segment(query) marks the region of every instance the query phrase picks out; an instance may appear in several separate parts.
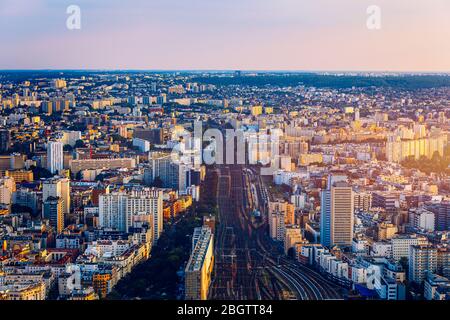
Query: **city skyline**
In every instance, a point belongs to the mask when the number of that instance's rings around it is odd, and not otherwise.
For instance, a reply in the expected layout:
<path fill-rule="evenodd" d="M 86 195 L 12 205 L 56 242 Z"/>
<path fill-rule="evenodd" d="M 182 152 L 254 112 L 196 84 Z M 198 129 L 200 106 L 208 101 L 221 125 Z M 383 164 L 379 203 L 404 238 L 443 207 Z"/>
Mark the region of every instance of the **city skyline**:
<path fill-rule="evenodd" d="M 347 0 L 337 2 L 326 0 L 317 1 L 313 4 L 303 1 L 284 0 L 280 1 L 207 1 L 201 0 L 181 1 L 134 1 L 132 5 L 125 5 L 119 1 L 78 2 L 45 0 L 33 1 L 22 0 L 14 1 L 7 0 L 0 3 L 0 33 L 10 49 L 0 52 L 0 69 L 39 69 L 180 70 L 227 70 L 332 71 L 450 72 L 450 45 L 447 40 L 450 34 L 449 3 L 441 0 L 433 0 L 432 4 L 419 1 L 361 1 L 357 3 Z M 71 4 L 79 5 L 81 12 L 81 30 L 66 29 L 67 8 Z M 380 30 L 369 30 L 366 25 L 368 17 L 367 8 L 372 5 L 378 5 L 381 11 Z"/>
<path fill-rule="evenodd" d="M 449 77 L 442 76 L 334 76 L 314 74 L 245 74 L 238 72 L 218 74 L 118 72 L 10 72 L 1 72 L 0 91 L 0 261 L 0 300 L 265 300 L 409 300 L 413 299 L 440 300 L 450 299 L 449 239 L 450 213 Z M 50 269 L 53 281 L 45 281 L 50 267 L 57 265 L 57 270 Z"/>

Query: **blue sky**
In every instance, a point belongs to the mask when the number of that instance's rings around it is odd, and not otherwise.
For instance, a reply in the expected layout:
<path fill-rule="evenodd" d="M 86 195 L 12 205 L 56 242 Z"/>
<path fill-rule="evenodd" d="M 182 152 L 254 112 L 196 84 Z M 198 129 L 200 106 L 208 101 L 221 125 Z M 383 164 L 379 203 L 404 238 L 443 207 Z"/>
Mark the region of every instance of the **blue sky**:
<path fill-rule="evenodd" d="M 0 69 L 57 68 L 94 69 L 186 69 L 339 70 L 418 71 L 450 71 L 450 1 L 444 0 L 193 0 L 0 0 Z M 67 30 L 66 25 L 66 7 L 72 4 L 78 5 L 81 9 L 82 30 Z M 381 30 L 366 29 L 367 7 L 374 4 L 381 8 Z"/>

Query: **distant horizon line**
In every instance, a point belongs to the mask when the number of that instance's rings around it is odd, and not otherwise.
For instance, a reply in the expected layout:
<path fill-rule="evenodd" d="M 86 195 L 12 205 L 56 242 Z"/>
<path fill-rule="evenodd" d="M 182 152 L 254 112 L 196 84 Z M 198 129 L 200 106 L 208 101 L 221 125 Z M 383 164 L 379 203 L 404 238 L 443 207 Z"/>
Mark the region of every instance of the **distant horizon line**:
<path fill-rule="evenodd" d="M 405 71 L 373 70 L 306 70 L 284 69 L 205 69 L 113 69 L 103 68 L 81 69 L 64 69 L 49 68 L 15 69 L 9 68 L 7 69 L 0 69 L 0 73 L 13 72 L 70 72 L 68 71 L 75 72 L 169 72 L 202 73 L 232 73 L 236 72 L 255 73 L 308 73 L 321 74 L 328 73 L 332 74 L 341 73 L 347 74 L 354 73 L 393 74 L 405 74 L 428 75 L 450 75 L 450 71 Z"/>

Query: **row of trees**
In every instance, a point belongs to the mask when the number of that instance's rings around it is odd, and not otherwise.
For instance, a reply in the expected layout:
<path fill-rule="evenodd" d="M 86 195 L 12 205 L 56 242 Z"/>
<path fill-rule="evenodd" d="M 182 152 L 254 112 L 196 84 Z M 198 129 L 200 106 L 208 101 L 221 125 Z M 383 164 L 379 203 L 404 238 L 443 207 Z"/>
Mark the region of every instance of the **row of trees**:
<path fill-rule="evenodd" d="M 157 244 L 152 250 L 150 259 L 135 267 L 132 272 L 120 281 L 107 298 L 110 299 L 131 299 L 135 298 L 146 299 L 176 299 L 179 292 L 180 278 L 176 273 L 184 268 L 189 258 L 191 251 L 191 241 L 194 228 L 202 225 L 203 216 L 208 215 L 218 216 L 217 198 L 216 197 L 218 178 L 217 172 L 212 168 L 208 166 L 207 171 L 206 179 L 201 185 L 201 201 L 194 204 L 188 211 L 186 215 L 179 217 L 176 221 L 165 225 L 165 229 L 160 238 Z M 152 185 L 163 185 L 161 180 L 158 176 Z"/>
<path fill-rule="evenodd" d="M 417 160 L 413 156 L 408 158 L 402 162 L 402 165 L 407 168 L 413 169 L 417 169 L 427 174 L 433 173 L 445 173 L 450 174 L 450 147 L 446 147 L 443 156 L 442 156 L 437 152 L 434 153 L 431 159 L 426 158 L 428 157 L 423 156 Z"/>
<path fill-rule="evenodd" d="M 151 258 L 135 267 L 132 272 L 122 279 L 121 279 L 107 298 L 112 300 L 123 299 L 134 299 L 132 298 L 159 300 L 164 299 L 168 299 L 172 300 L 177 298 L 179 280 L 176 272 L 183 268 L 189 258 L 191 249 L 191 238 L 194 228 L 201 225 L 201 219 L 192 214 L 189 214 L 177 223 L 171 225 L 162 233 L 157 245 L 152 249 Z"/>

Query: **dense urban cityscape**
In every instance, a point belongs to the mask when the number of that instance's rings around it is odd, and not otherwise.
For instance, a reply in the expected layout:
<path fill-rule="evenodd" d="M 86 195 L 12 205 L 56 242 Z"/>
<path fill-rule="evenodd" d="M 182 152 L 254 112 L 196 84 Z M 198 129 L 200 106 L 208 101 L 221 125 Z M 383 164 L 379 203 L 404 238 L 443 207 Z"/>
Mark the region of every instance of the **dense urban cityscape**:
<path fill-rule="evenodd" d="M 449 74 L 252 72 L 247 71 L 0 71 L 0 300 L 450 300 L 450 78 Z"/>

